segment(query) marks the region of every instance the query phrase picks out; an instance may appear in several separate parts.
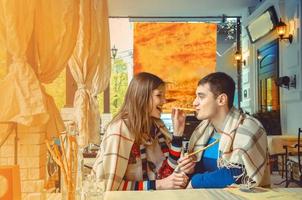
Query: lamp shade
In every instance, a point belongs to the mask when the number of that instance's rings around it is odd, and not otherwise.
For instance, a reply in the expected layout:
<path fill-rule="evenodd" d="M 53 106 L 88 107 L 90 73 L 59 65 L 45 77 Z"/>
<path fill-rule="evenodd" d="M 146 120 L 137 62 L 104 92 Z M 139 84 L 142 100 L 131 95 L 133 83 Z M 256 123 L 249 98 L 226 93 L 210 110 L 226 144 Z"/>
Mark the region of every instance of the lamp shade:
<path fill-rule="evenodd" d="M 280 18 L 280 21 L 278 23 L 276 27 L 278 35 L 282 37 L 285 33 L 286 31 L 286 25 Z"/>
<path fill-rule="evenodd" d="M 117 53 L 118 49 L 115 47 L 115 44 L 111 50 L 113 60 L 114 59 L 116 58 Z"/>
<path fill-rule="evenodd" d="M 234 55 L 235 60 L 237 61 L 241 61 L 242 57 L 241 53 L 237 51 L 236 52 Z"/>

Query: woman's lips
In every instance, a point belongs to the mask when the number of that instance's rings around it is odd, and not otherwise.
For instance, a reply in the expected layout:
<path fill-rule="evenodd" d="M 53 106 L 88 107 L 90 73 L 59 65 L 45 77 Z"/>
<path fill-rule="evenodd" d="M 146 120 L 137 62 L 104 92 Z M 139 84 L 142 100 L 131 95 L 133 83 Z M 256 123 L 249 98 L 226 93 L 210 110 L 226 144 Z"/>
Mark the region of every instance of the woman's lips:
<path fill-rule="evenodd" d="M 159 112 L 162 112 L 162 108 L 160 107 L 156 107 Z"/>

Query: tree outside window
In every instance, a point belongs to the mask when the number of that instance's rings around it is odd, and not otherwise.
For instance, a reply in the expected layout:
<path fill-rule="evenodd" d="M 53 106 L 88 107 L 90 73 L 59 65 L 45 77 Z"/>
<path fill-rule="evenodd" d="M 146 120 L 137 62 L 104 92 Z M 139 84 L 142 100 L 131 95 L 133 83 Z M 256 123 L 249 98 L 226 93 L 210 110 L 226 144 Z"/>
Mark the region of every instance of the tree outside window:
<path fill-rule="evenodd" d="M 110 110 L 113 116 L 117 113 L 121 106 L 124 100 L 124 98 L 128 85 L 128 80 L 127 63 L 121 58 L 117 58 L 116 60 L 115 58 L 112 68 L 112 70 L 110 82 Z"/>

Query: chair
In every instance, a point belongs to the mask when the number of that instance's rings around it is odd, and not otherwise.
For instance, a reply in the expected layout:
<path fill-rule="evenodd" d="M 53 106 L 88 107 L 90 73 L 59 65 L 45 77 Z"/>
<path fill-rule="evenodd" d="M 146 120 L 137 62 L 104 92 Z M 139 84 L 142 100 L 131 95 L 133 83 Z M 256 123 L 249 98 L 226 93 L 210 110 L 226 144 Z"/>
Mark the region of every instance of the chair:
<path fill-rule="evenodd" d="M 20 174 L 20 170 L 18 165 L 7 165 L 5 166 L 0 166 L 0 183 L 1 187 L 0 192 L 0 199 L 21 199 L 21 189 Z"/>
<path fill-rule="evenodd" d="M 191 136 L 195 129 L 200 123 L 201 121 L 197 119 L 194 115 L 187 115 L 186 117 L 184 133 L 183 135 L 184 139 L 185 140 L 189 141 Z"/>
<path fill-rule="evenodd" d="M 301 146 L 302 148 L 301 140 L 301 136 L 302 130 L 300 127 L 298 130 L 298 134 L 297 143 L 293 145 L 289 146 L 284 146 L 285 150 L 285 159 L 286 163 L 285 168 L 286 175 L 285 173 L 286 183 L 286 188 L 292 182 L 294 182 L 301 186 L 302 184 L 302 169 L 301 171 L 302 166 L 300 165 L 302 165 L 301 161 L 302 157 Z"/>

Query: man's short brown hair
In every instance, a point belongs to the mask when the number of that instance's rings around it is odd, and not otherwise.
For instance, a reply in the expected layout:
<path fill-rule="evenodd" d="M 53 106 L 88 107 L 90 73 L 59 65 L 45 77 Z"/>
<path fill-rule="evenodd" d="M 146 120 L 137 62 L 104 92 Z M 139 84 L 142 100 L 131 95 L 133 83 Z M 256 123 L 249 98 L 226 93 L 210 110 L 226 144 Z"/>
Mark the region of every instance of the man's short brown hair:
<path fill-rule="evenodd" d="M 200 85 L 204 85 L 207 83 L 208 83 L 210 87 L 210 91 L 214 94 L 215 97 L 217 97 L 221 94 L 224 93 L 227 95 L 228 99 L 228 107 L 229 109 L 232 108 L 234 100 L 235 87 L 235 83 L 233 79 L 228 75 L 226 73 L 220 72 L 216 72 L 214 73 L 208 74 L 208 75 L 204 77 L 198 82 L 198 86 Z"/>

